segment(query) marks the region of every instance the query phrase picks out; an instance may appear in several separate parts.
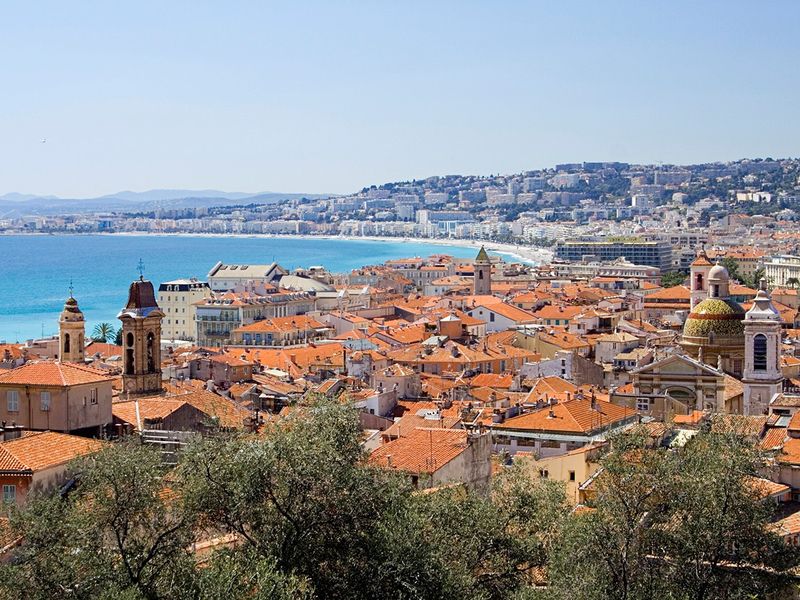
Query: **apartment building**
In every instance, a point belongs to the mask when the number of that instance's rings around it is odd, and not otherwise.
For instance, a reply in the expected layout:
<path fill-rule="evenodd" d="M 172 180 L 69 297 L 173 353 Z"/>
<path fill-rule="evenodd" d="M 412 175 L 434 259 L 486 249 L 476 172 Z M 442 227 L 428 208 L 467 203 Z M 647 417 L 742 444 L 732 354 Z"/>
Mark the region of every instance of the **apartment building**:
<path fill-rule="evenodd" d="M 211 296 L 211 290 L 208 284 L 195 278 L 182 279 L 161 283 L 158 292 L 158 304 L 165 313 L 165 317 L 162 321 L 162 335 L 164 339 L 194 341 L 196 333 L 195 321 L 196 311 L 196 303 Z"/>
<path fill-rule="evenodd" d="M 304 314 L 314 309 L 315 299 L 313 293 L 303 292 L 279 292 L 261 295 L 250 292 L 234 293 L 230 292 L 203 299 L 196 303 L 196 338 L 198 346 L 219 347 L 233 343 L 233 332 L 243 326 L 260 320 Z"/>
<path fill-rule="evenodd" d="M 624 258 L 635 264 L 652 266 L 661 269 L 664 273 L 672 268 L 672 245 L 666 241 L 584 241 L 574 240 L 558 242 L 555 253 L 557 258 L 569 262 L 582 262 L 588 257 L 593 257 L 600 262 L 609 262 Z"/>

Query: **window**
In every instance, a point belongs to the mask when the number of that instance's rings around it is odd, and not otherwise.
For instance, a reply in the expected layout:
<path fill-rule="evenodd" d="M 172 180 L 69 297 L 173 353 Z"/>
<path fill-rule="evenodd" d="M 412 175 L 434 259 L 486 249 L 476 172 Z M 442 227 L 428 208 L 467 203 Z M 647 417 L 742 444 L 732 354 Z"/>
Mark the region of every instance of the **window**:
<path fill-rule="evenodd" d="M 494 322 L 495 320 L 495 315 L 494 313 L 490 313 L 490 322 Z"/>
<path fill-rule="evenodd" d="M 70 352 L 70 336 L 67 332 L 64 336 L 64 340 L 63 351 L 65 354 Z"/>
<path fill-rule="evenodd" d="M 126 374 L 130 375 L 134 374 L 134 337 L 132 333 L 128 331 L 126 338 L 126 345 L 124 366 Z"/>
<path fill-rule="evenodd" d="M 98 402 L 98 392 L 97 388 L 95 388 L 90 391 L 90 403 L 95 406 Z"/>
<path fill-rule="evenodd" d="M 155 362 L 154 335 L 151 331 L 147 336 L 147 369 L 148 373 L 153 373 L 155 370 Z"/>
<path fill-rule="evenodd" d="M 575 473 L 575 471 L 571 470 L 569 472 L 569 481 L 570 481 L 574 482 L 576 478 Z"/>
<path fill-rule="evenodd" d="M 639 411 L 643 411 L 645 412 L 650 410 L 650 403 L 648 398 L 638 398 L 637 401 L 637 410 Z"/>
<path fill-rule="evenodd" d="M 40 394 L 40 407 L 42 411 L 49 411 L 51 406 L 51 393 L 48 391 L 42 391 Z"/>
<path fill-rule="evenodd" d="M 19 412 L 19 392 L 16 390 L 8 390 L 7 393 L 7 412 Z"/>
<path fill-rule="evenodd" d="M 16 499 L 16 485 L 3 485 L 3 499 L 4 503 L 15 503 Z"/>
<path fill-rule="evenodd" d="M 761 371 L 765 371 L 767 368 L 767 339 L 765 335 L 761 334 L 757 334 L 753 340 L 753 352 L 754 370 Z"/>

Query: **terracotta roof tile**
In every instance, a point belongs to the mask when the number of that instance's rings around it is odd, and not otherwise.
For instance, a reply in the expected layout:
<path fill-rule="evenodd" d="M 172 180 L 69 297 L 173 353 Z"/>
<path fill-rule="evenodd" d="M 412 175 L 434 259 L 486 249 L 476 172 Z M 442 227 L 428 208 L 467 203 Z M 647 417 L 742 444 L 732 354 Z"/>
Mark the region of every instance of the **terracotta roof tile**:
<path fill-rule="evenodd" d="M 62 363 L 54 361 L 31 361 L 21 366 L 0 374 L 0 384 L 32 385 L 66 387 L 70 386 L 111 381 L 111 377 L 104 372 L 70 363 Z"/>
<path fill-rule="evenodd" d="M 0 472 L 27 472 L 32 473 L 67 463 L 80 456 L 98 451 L 103 447 L 104 443 L 98 440 L 49 431 L 43 432 L 26 432 L 19 438 L 0 443 Z"/>
<path fill-rule="evenodd" d="M 493 427 L 501 429 L 510 429 L 587 434 L 602 427 L 634 418 L 637 414 L 634 410 L 607 402 L 596 401 L 596 407 L 592 408 L 590 399 L 574 399 L 566 402 L 559 402 L 550 406 L 507 419 L 504 423 L 497 424 Z"/>
<path fill-rule="evenodd" d="M 467 432 L 463 430 L 419 428 L 407 435 L 391 441 L 377 448 L 371 455 L 369 460 L 374 465 L 407 472 L 432 474 L 462 453 L 467 446 Z"/>

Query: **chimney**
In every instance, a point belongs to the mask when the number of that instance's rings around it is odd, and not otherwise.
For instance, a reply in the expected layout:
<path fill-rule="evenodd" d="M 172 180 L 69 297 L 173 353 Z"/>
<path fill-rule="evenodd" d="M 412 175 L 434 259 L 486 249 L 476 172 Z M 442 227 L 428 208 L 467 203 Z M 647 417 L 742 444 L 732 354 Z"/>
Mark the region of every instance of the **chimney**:
<path fill-rule="evenodd" d="M 12 422 L 11 426 L 4 428 L 3 441 L 9 441 L 21 437 L 24 426 L 19 426 Z"/>
<path fill-rule="evenodd" d="M 387 467 L 391 468 L 392 466 L 392 455 L 387 455 L 386 458 L 387 463 Z"/>

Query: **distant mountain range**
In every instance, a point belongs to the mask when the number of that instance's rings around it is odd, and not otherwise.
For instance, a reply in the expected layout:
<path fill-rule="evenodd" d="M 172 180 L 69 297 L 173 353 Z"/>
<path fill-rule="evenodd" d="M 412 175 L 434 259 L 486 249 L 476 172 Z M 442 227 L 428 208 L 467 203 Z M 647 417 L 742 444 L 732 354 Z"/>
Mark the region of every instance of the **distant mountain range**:
<path fill-rule="evenodd" d="M 76 199 L 62 198 L 50 195 L 42 196 L 12 192 L 0 196 L 0 218 L 9 218 L 32 215 L 49 215 L 94 212 L 140 212 L 151 211 L 159 208 L 170 209 L 196 208 L 254 203 L 267 204 L 305 197 L 310 198 L 327 198 L 328 194 L 316 194 L 261 192 L 257 193 L 227 192 L 216 190 L 197 190 L 157 189 L 141 192 L 124 191 L 95 198 Z"/>

